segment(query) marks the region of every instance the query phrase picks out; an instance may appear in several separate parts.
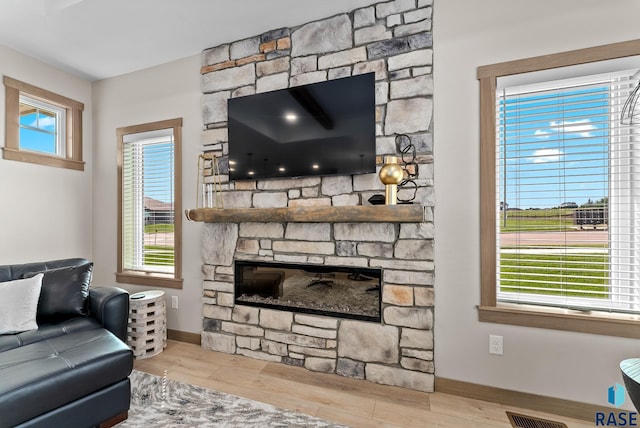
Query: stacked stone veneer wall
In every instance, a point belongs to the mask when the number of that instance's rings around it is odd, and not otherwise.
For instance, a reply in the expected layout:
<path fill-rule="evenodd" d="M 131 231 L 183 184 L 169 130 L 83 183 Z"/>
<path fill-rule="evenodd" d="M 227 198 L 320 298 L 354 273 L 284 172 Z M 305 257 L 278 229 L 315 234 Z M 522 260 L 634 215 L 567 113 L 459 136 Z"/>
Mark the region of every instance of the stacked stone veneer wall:
<path fill-rule="evenodd" d="M 203 150 L 210 162 L 217 162 L 221 171 L 224 208 L 364 205 L 371 195 L 384 193 L 377 174 L 236 182 L 228 182 L 227 99 L 262 92 L 369 72 L 376 74 L 376 152 L 379 167 L 384 154 L 400 154 L 394 138 L 399 133 L 409 134 L 416 149 L 419 174 L 415 202 L 426 206 L 426 221 L 419 223 L 313 223 L 248 222 L 204 224 L 202 236 L 204 321 L 201 345 L 208 349 L 304 367 L 308 369 L 425 391 L 433 391 L 433 314 L 434 308 L 433 217 L 432 95 L 432 0 L 397 0 L 377 4 L 296 27 L 277 29 L 254 37 L 206 49 L 202 55 L 202 111 L 205 130 L 202 135 Z M 234 305 L 233 259 L 381 268 L 383 272 L 382 297 L 382 323 L 374 323 Z M 399 194 L 406 198 L 411 192 L 403 189 Z"/>

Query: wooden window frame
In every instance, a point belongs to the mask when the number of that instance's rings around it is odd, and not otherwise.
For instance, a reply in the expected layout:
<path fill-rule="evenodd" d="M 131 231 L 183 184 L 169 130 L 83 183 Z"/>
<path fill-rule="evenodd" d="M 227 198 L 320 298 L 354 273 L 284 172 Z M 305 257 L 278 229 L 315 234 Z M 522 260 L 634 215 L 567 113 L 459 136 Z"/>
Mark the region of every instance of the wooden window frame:
<path fill-rule="evenodd" d="M 117 160 L 118 176 L 118 212 L 117 263 L 116 282 L 148 286 L 181 289 L 183 285 L 182 272 L 182 137 L 182 117 L 155 122 L 118 128 L 116 131 L 118 143 L 118 156 Z M 123 155 L 124 135 L 133 134 L 157 130 L 167 129 L 173 127 L 174 149 L 174 248 L 175 253 L 173 274 L 164 274 L 156 272 L 149 272 L 134 270 L 125 270 L 123 262 L 123 200 Z"/>
<path fill-rule="evenodd" d="M 4 76 L 3 81 L 5 88 L 5 146 L 2 151 L 4 159 L 83 171 L 85 163 L 83 160 L 82 115 L 84 108 L 84 104 L 41 88 Z M 20 149 L 19 137 L 19 102 L 21 93 L 27 96 L 66 110 L 66 130 L 65 157 Z"/>
<path fill-rule="evenodd" d="M 495 206 L 496 166 L 495 151 L 496 129 L 496 111 L 495 106 L 497 79 L 501 77 L 595 62 L 640 55 L 640 39 L 623 42 L 483 66 L 476 69 L 480 88 L 480 247 L 481 277 L 480 304 L 478 308 L 479 321 L 595 334 L 634 338 L 640 338 L 640 315 L 613 314 L 595 311 L 583 312 L 574 310 L 512 304 L 497 302 L 496 289 L 497 260 L 496 255 L 496 213 Z"/>

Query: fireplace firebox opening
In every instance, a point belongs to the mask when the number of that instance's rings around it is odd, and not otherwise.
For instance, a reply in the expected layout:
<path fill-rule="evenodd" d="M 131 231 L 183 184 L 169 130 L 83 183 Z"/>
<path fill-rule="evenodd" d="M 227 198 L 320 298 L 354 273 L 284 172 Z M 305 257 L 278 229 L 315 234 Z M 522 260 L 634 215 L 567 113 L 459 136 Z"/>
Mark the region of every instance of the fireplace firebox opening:
<path fill-rule="evenodd" d="M 381 292 L 381 269 L 340 266 L 312 265 L 246 261 L 236 260 L 234 264 L 235 274 L 235 304 L 253 306 L 313 314 L 326 315 L 344 318 L 380 322 Z"/>

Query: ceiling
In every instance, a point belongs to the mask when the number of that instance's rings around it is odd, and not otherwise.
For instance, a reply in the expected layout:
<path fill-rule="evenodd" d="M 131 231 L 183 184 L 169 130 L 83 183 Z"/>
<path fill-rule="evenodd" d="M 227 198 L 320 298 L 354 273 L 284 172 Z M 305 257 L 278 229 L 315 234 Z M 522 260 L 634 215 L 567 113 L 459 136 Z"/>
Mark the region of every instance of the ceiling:
<path fill-rule="evenodd" d="M 1 0 L 0 5 L 0 44 L 8 47 L 91 81 L 103 79 L 150 67 L 200 53 L 203 49 L 254 36 L 273 29 L 295 26 L 374 3 L 380 0 L 333 0 L 311 1 L 289 0 L 34 0 Z"/>

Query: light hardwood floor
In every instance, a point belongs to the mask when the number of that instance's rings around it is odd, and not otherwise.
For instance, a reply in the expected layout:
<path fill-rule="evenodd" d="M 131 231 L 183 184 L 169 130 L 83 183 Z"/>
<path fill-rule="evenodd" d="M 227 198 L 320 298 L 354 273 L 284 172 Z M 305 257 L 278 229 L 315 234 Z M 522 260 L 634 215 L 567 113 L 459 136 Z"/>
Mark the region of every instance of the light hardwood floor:
<path fill-rule="evenodd" d="M 593 423 L 440 393 L 425 393 L 327 374 L 310 372 L 302 368 L 256 360 L 237 355 L 231 355 L 209 351 L 193 344 L 169 340 L 167 348 L 160 354 L 148 359 L 135 360 L 134 369 L 162 376 L 166 373 L 168 378 L 259 401 L 353 427 L 419 427 L 466 428 L 511 427 L 505 414 L 506 410 L 566 423 L 571 428 L 594 427 Z"/>

